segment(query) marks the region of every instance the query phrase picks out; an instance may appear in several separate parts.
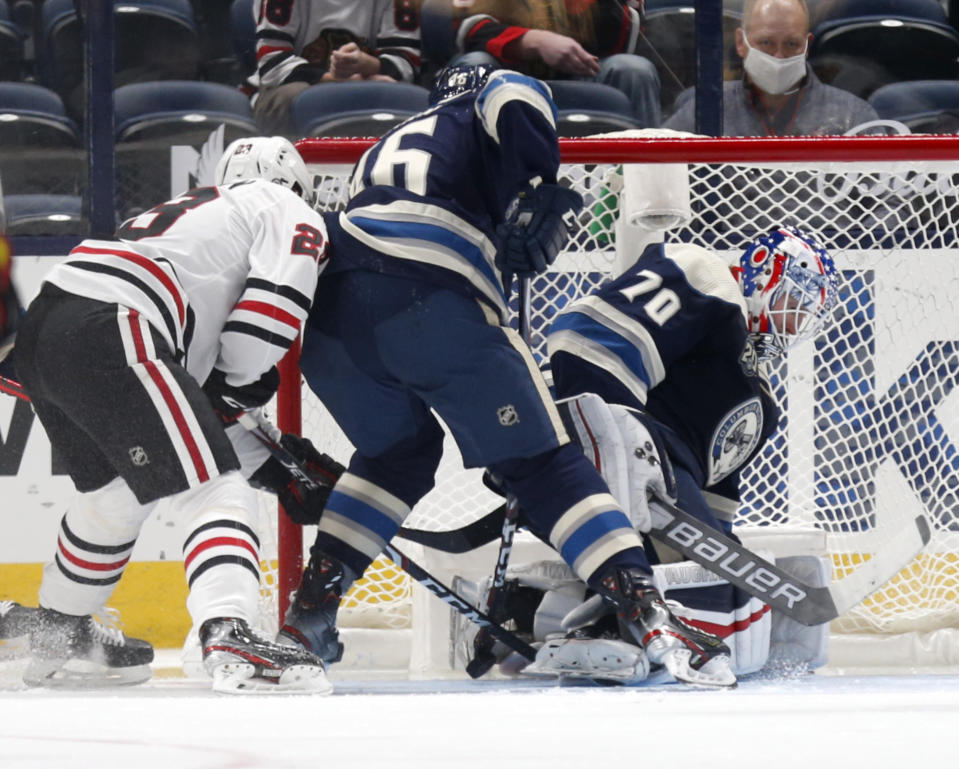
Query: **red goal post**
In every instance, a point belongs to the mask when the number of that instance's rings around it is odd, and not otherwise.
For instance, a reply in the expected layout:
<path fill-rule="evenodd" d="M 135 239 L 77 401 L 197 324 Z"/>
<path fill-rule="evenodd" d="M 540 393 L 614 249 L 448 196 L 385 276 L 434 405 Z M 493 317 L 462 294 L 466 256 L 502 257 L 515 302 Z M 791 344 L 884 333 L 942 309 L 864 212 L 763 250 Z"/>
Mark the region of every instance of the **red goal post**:
<path fill-rule="evenodd" d="M 686 166 L 693 219 L 664 237 L 698 243 L 733 261 L 749 239 L 783 222 L 814 230 L 830 249 L 842 274 L 842 300 L 830 329 L 817 342 L 799 346 L 770 371 L 784 415 L 780 428 L 745 474 L 740 525 L 774 532 L 804 529 L 821 534 L 838 580 L 883 546 L 883 536 L 911 515 L 926 514 L 934 533 L 927 549 L 872 598 L 832 624 L 833 637 L 910 638 L 910 654 L 925 644 L 929 634 L 952 636 L 959 623 L 959 450 L 959 332 L 959 276 L 959 136 L 932 136 L 761 138 L 596 138 L 561 140 L 561 181 L 582 191 L 587 202 L 568 247 L 547 273 L 533 281 L 534 349 L 541 358 L 542 331 L 556 311 L 573 298 L 590 291 L 618 269 L 616 219 L 624 199 L 623 164 Z M 451 442 L 434 490 L 412 513 L 412 525 L 437 529 L 455 527 L 489 511 L 498 501 L 481 488 L 476 471 L 463 471 Z M 346 627 L 354 611 L 361 626 L 413 627 L 413 638 L 419 632 L 409 582 L 388 563 L 377 562 L 343 608 Z M 350 447 L 301 382 L 293 358 L 287 361 L 278 408 L 280 429 L 301 431 L 345 463 Z M 318 192 L 330 211 L 344 205 L 349 170 L 374 139 L 303 139 L 296 145 L 318 180 Z M 302 534 L 280 516 L 278 543 L 280 611 L 298 578 L 303 550 Z"/>

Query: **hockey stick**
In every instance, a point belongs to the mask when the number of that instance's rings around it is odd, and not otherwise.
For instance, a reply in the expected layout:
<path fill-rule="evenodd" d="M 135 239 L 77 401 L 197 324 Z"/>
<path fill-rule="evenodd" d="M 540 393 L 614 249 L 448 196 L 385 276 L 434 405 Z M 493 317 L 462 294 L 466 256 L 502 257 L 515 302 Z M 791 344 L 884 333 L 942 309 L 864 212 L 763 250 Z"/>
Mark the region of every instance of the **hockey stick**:
<path fill-rule="evenodd" d="M 474 607 L 460 596 L 406 556 L 393 545 L 388 544 L 383 552 L 392 561 L 436 596 L 492 636 L 530 661 L 535 660 L 536 650 L 513 633 L 503 627 L 489 616 Z"/>
<path fill-rule="evenodd" d="M 21 384 L 15 380 L 6 376 L 0 375 L 0 392 L 18 398 L 30 403 L 30 398 L 25 392 Z"/>
<path fill-rule="evenodd" d="M 502 621 L 505 604 L 505 589 L 506 573 L 515 533 L 518 527 L 519 510 L 517 499 L 509 494 L 502 526 L 500 546 L 491 584 L 486 596 L 486 609 L 492 619 L 496 622 Z M 473 640 L 474 655 L 466 667 L 466 672 L 473 678 L 479 678 L 491 669 L 497 662 L 492 650 L 494 644 L 492 634 L 488 628 L 482 628 Z"/>
<path fill-rule="evenodd" d="M 684 556 L 808 627 L 831 621 L 858 604 L 899 572 L 930 540 L 931 534 L 928 522 L 922 514 L 904 525 L 880 552 L 856 570 L 855 574 L 826 587 L 815 587 L 802 582 L 773 564 L 759 557 L 740 544 L 666 501 L 655 499 L 649 501 L 654 525 L 650 533 L 657 539 L 680 551 Z"/>
<path fill-rule="evenodd" d="M 495 622 L 501 622 L 504 618 L 506 573 L 515 533 L 518 526 L 519 509 L 517 500 L 511 493 L 507 493 L 507 503 L 501 531 L 500 546 L 490 586 L 487 591 L 484 608 Z M 490 632 L 482 627 L 473 640 L 473 656 L 465 669 L 472 678 L 479 678 L 491 669 L 497 662 L 493 652 L 494 640 Z M 519 277 L 518 316 L 519 333 L 525 343 L 530 346 L 532 332 L 531 317 L 531 282 L 528 276 Z M 493 480 L 498 485 L 502 485 L 498 479 Z"/>
<path fill-rule="evenodd" d="M 383 552 L 389 558 L 399 567 L 436 596 L 492 636 L 530 661 L 535 660 L 536 650 L 513 633 L 503 627 L 486 614 L 478 610 L 463 598 L 405 555 L 393 545 L 388 544 Z M 270 454 L 293 473 L 300 480 L 307 483 L 316 484 L 291 453 L 268 434 L 254 416 L 245 412 L 236 420 L 248 430 L 269 450 Z"/>
<path fill-rule="evenodd" d="M 827 587 L 808 585 L 752 552 L 721 532 L 711 528 L 668 502 L 652 499 L 649 506 L 653 514 L 651 536 L 669 545 L 685 556 L 804 625 L 818 625 L 832 620 L 859 604 L 893 577 L 930 541 L 931 533 L 928 522 L 921 514 L 898 530 L 882 549 L 849 575 Z M 401 536 L 429 547 L 450 552 L 460 552 L 494 541 L 487 533 L 490 520 L 503 515 L 501 506 L 475 522 L 459 529 L 447 531 L 400 530 Z"/>

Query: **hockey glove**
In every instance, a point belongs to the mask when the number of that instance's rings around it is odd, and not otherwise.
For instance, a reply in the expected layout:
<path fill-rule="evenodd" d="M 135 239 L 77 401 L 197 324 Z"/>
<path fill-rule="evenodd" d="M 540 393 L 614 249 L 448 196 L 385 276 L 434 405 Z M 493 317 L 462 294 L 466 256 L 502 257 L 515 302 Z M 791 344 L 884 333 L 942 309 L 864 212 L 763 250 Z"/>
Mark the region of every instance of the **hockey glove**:
<path fill-rule="evenodd" d="M 567 214 L 579 212 L 583 205 L 583 200 L 579 192 L 552 184 L 541 184 L 535 187 L 530 187 L 520 193 L 507 209 L 505 222 L 497 227 L 499 246 L 495 259 L 496 266 L 503 273 L 522 277 L 542 272 L 552 263 L 570 235 Z"/>
<path fill-rule="evenodd" d="M 274 366 L 254 382 L 240 386 L 233 386 L 226 383 L 226 374 L 215 368 L 203 386 L 204 390 L 211 402 L 214 409 L 226 425 L 232 425 L 242 413 L 264 405 L 274 396 L 279 386 L 280 380 L 278 369 Z"/>
<path fill-rule="evenodd" d="M 299 468 L 289 468 L 274 457 L 270 457 L 250 478 L 250 484 L 257 488 L 275 493 L 285 512 L 292 521 L 301 525 L 314 525 L 318 524 L 330 492 L 345 468 L 331 457 L 318 451 L 309 440 L 287 432 L 278 442 L 298 461 Z"/>

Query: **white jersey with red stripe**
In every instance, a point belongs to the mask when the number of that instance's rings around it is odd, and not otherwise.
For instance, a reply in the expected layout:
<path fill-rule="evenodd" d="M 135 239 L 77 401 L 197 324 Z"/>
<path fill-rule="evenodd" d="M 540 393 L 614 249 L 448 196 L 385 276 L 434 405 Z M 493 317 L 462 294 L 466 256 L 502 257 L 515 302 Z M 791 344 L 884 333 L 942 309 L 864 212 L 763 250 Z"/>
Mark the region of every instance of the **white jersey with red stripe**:
<path fill-rule="evenodd" d="M 329 56 L 333 49 L 351 39 L 380 59 L 383 73 L 405 82 L 413 82 L 420 72 L 420 38 L 418 4 L 410 0 L 306 0 L 263 0 L 257 14 L 257 73 L 249 79 L 252 84 L 274 87 L 284 82 L 297 67 L 307 64 L 327 69 Z"/>
<path fill-rule="evenodd" d="M 279 185 L 259 179 L 235 182 L 224 186 L 196 188 L 121 224 L 116 241 L 85 240 L 44 279 L 73 294 L 138 310 L 163 337 L 191 375 L 202 384 L 214 366 L 226 374 L 228 385 L 239 386 L 253 382 L 278 362 L 299 333 L 311 305 L 318 277 L 327 262 L 328 239 L 324 220 L 296 194 Z"/>

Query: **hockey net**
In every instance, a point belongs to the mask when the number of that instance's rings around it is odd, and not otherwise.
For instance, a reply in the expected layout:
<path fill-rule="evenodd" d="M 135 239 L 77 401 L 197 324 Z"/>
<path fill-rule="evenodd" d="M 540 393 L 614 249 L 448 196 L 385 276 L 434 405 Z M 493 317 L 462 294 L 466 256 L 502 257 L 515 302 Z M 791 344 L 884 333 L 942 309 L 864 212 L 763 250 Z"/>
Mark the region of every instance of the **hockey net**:
<path fill-rule="evenodd" d="M 800 528 L 821 533 L 837 580 L 871 557 L 904 522 L 925 514 L 934 534 L 925 551 L 869 599 L 832 624 L 833 637 L 851 634 L 885 638 L 908 633 L 918 637 L 959 627 L 959 451 L 959 308 L 955 294 L 959 285 L 959 137 L 846 137 L 831 139 L 607 139 L 565 140 L 561 181 L 579 190 L 587 201 L 566 251 L 532 285 L 532 347 L 542 362 L 545 328 L 566 303 L 593 290 L 626 264 L 617 262 L 617 219 L 627 195 L 621 163 L 644 164 L 654 179 L 668 161 L 688 178 L 692 220 L 664 238 L 699 244 L 734 262 L 747 242 L 781 224 L 796 224 L 817 234 L 832 254 L 841 273 L 841 301 L 830 326 L 817 341 L 796 347 L 769 372 L 783 416 L 778 430 L 744 474 L 743 500 L 737 524 L 780 533 Z M 386 559 L 376 561 L 350 592 L 340 613 L 342 627 L 410 629 L 415 639 L 421 631 L 410 580 Z M 489 512 L 502 502 L 483 487 L 478 470 L 463 470 L 455 445 L 449 440 L 434 490 L 416 507 L 406 525 L 435 530 L 459 527 Z M 300 429 L 324 450 L 347 463 L 351 446 L 293 369 L 280 395 L 280 417 L 284 429 Z M 365 140 L 304 140 L 298 145 L 315 175 L 326 209 L 335 210 L 344 204 L 350 167 L 370 142 Z M 284 604 L 297 577 L 304 539 L 281 522 L 279 603 Z M 619 233 L 622 248 L 641 232 L 629 227 Z"/>

